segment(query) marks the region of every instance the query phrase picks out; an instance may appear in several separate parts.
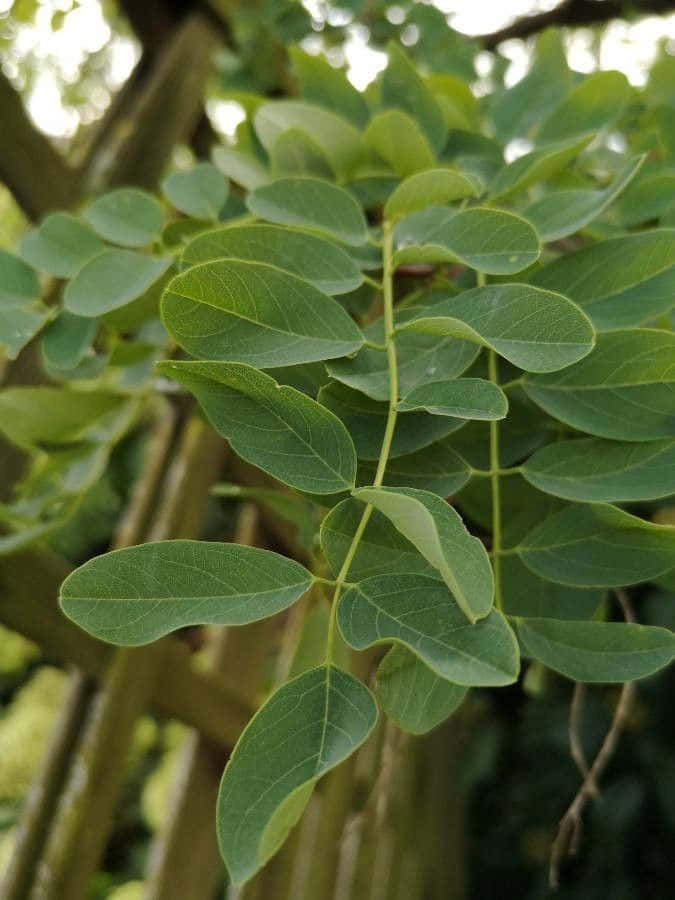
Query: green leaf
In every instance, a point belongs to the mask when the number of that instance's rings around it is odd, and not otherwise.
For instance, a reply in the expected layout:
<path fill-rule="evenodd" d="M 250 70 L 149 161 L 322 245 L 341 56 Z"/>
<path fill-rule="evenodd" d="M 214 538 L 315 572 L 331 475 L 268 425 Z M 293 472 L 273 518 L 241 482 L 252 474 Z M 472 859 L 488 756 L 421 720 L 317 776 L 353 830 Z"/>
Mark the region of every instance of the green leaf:
<path fill-rule="evenodd" d="M 37 228 L 31 231 L 24 237 L 21 247 L 22 256 L 34 267 L 58 278 L 72 278 L 84 263 L 104 249 L 103 243 L 91 229 L 77 218 L 67 213 L 57 212 L 46 216 Z"/>
<path fill-rule="evenodd" d="M 553 107 L 564 97 L 572 82 L 561 30 L 547 29 L 537 35 L 530 69 L 523 79 L 506 91 L 495 91 L 491 99 L 491 110 L 498 135 L 505 140 L 527 134 L 533 126 L 542 120 Z"/>
<path fill-rule="evenodd" d="M 369 115 L 368 107 L 363 96 L 349 81 L 344 72 L 334 67 L 322 55 L 310 55 L 298 47 L 289 47 L 289 55 L 300 80 L 303 97 L 308 101 L 337 112 L 359 129 L 366 125 Z"/>
<path fill-rule="evenodd" d="M 96 198 L 84 211 L 84 217 L 99 235 L 109 241 L 124 246 L 137 247 L 149 244 L 160 234 L 163 223 L 163 214 L 159 204 L 151 194 L 136 188 L 120 188 Z"/>
<path fill-rule="evenodd" d="M 411 542 L 407 540 L 388 518 L 376 510 L 373 510 L 350 566 L 348 576 L 350 581 L 358 581 L 378 575 L 397 573 L 420 573 L 441 580 L 437 570 L 430 566 Z M 320 532 L 321 548 L 335 577 L 340 571 L 364 511 L 362 503 L 349 498 L 333 507 L 323 520 Z"/>
<path fill-rule="evenodd" d="M 281 133 L 268 150 L 272 172 L 276 178 L 283 175 L 307 175 L 314 176 L 332 181 L 333 173 L 330 163 L 322 150 L 308 134 L 298 129 L 293 128 Z"/>
<path fill-rule="evenodd" d="M 345 641 L 355 649 L 360 650 L 384 643 L 394 642 L 403 644 L 436 674 L 456 684 L 468 686 L 499 686 L 514 683 L 519 671 L 518 649 L 514 635 L 503 616 L 495 610 L 475 624 L 469 624 L 445 585 L 435 579 L 418 574 L 394 574 L 368 578 L 347 588 L 339 601 L 337 621 Z"/>
<path fill-rule="evenodd" d="M 525 376 L 524 387 L 529 397 L 549 414 L 571 426 L 599 437 L 630 441 L 646 441 L 675 436 L 675 333 L 650 329 L 637 329 L 600 334 L 592 353 L 583 360 L 563 371 L 554 374 Z"/>
<path fill-rule="evenodd" d="M 512 274 L 531 266 L 541 254 L 539 238 L 531 224 L 513 213 L 484 207 L 473 207 L 458 212 L 445 207 L 433 206 L 409 216 L 400 222 L 395 231 L 397 247 L 393 262 L 396 267 L 409 262 L 458 262 L 488 274 Z"/>
<path fill-rule="evenodd" d="M 173 258 L 148 256 L 130 250 L 110 249 L 102 252 L 87 262 L 67 285 L 64 292 L 64 305 L 69 312 L 86 317 L 95 317 L 124 306 L 144 294 L 168 270 Z"/>
<path fill-rule="evenodd" d="M 504 555 L 501 561 L 501 588 L 502 610 L 506 616 L 549 618 L 561 620 L 581 620 L 593 618 L 605 595 L 602 589 L 583 589 L 557 584 L 542 578 L 528 569 L 517 555 Z"/>
<path fill-rule="evenodd" d="M 197 265 L 173 278 L 164 292 L 161 303 L 162 318 L 168 331 L 180 345 L 193 355 L 205 358 L 247 363 L 267 368 L 310 362 L 344 355 L 358 350 L 363 343 L 363 336 L 354 322 L 338 303 L 307 282 L 271 265 L 234 259 L 222 259 Z"/>
<path fill-rule="evenodd" d="M 224 175 L 247 190 L 252 190 L 270 181 L 270 174 L 263 164 L 255 157 L 229 147 L 217 146 L 213 151 L 212 157 L 215 165 Z"/>
<path fill-rule="evenodd" d="M 317 230 L 351 246 L 365 243 L 367 237 L 366 222 L 361 208 L 351 194 L 327 181 L 307 176 L 297 176 L 279 179 L 253 190 L 247 197 L 247 206 L 254 215 L 274 223 L 304 227 Z"/>
<path fill-rule="evenodd" d="M 550 113 L 538 130 L 537 141 L 541 144 L 585 134 L 595 134 L 612 123 L 620 115 L 630 98 L 632 89 L 625 75 L 616 71 L 601 71 L 589 75 L 568 94 Z"/>
<path fill-rule="evenodd" d="M 350 176 L 360 163 L 363 155 L 363 146 L 361 136 L 358 130 L 340 115 L 314 104 L 292 100 L 281 100 L 262 104 L 253 116 L 256 133 L 265 149 L 269 152 L 276 141 L 282 134 L 290 129 L 295 129 L 305 132 L 317 145 L 329 161 L 336 176 L 341 180 Z"/>
<path fill-rule="evenodd" d="M 535 226 L 543 241 L 554 241 L 575 233 L 598 217 L 619 195 L 632 180 L 644 161 L 645 156 L 638 156 L 629 160 L 617 174 L 612 182 L 603 190 L 573 189 L 548 193 L 525 209 L 523 215 Z"/>
<path fill-rule="evenodd" d="M 356 472 L 356 459 L 351 439 L 341 422 L 320 404 L 291 387 L 278 385 L 271 377 L 249 366 L 228 363 L 184 362 L 165 361 L 157 365 L 158 371 L 184 384 L 197 398 L 212 426 L 230 442 L 232 449 L 241 456 L 286 484 L 311 493 L 326 494 L 340 492 L 353 486 Z"/>
<path fill-rule="evenodd" d="M 217 221 L 219 212 L 225 204 L 229 191 L 229 184 L 217 167 L 207 162 L 197 163 L 191 170 L 174 172 L 162 181 L 162 190 L 169 201 L 175 208 L 187 215 L 197 219 Z"/>
<path fill-rule="evenodd" d="M 480 349 L 474 343 L 451 336 L 428 334 L 412 331 L 401 331 L 396 338 L 398 380 L 400 392 L 404 396 L 426 382 L 455 378 L 467 370 L 476 359 Z M 365 346 L 355 356 L 336 360 L 328 364 L 328 373 L 336 380 L 376 400 L 387 401 L 389 397 L 389 371 L 386 351 Z M 367 338 L 379 343 L 384 342 L 384 325 L 381 319 L 366 331 Z"/>
<path fill-rule="evenodd" d="M 594 135 L 588 134 L 581 137 L 559 141 L 538 148 L 520 157 L 500 170 L 490 186 L 489 193 L 491 198 L 501 200 L 527 188 L 534 183 L 546 180 L 561 170 L 589 144 Z"/>
<path fill-rule="evenodd" d="M 238 741 L 224 772 L 218 799 L 217 821 L 220 850 L 233 883 L 240 884 L 252 877 L 279 848 L 300 816 L 318 779 L 353 753 L 369 737 L 377 718 L 377 710 L 373 696 L 363 684 L 347 673 L 333 666 L 322 666 L 302 674 L 277 690 L 251 720 Z"/>
<path fill-rule="evenodd" d="M 658 229 L 606 240 L 561 257 L 536 271 L 528 281 L 540 287 L 563 292 L 584 308 L 598 330 L 605 331 L 642 324 L 667 311 L 675 305 L 675 229 Z"/>
<path fill-rule="evenodd" d="M 635 584 L 655 578 L 672 568 L 675 557 L 675 529 L 670 526 L 652 524 L 611 505 L 570 505 L 538 524 L 520 543 L 516 549 L 523 562 L 534 572 L 544 578 L 562 584 L 580 587 L 615 587 Z"/>
<path fill-rule="evenodd" d="M 460 516 L 449 504 L 435 494 L 408 488 L 364 488 L 353 491 L 353 496 L 365 503 L 370 504 L 389 518 L 398 530 L 415 546 L 430 565 L 437 569 L 465 616 L 473 623 L 487 615 L 492 607 L 494 588 L 492 569 L 483 542 L 469 534 Z"/>
<path fill-rule="evenodd" d="M 433 492 L 443 497 L 447 497 L 459 491 L 468 481 L 471 476 L 471 467 L 453 450 L 450 439 L 446 438 L 413 453 L 389 460 L 385 473 L 384 485 L 410 487 Z M 357 476 L 357 484 L 364 485 L 372 484 L 376 471 L 376 463 L 363 461 L 359 465 Z"/>
<path fill-rule="evenodd" d="M 0 249 L 0 348 L 5 347 L 10 358 L 15 358 L 21 350 L 52 316 L 52 312 L 40 302 L 40 286 L 36 273 L 19 257 Z"/>
<path fill-rule="evenodd" d="M 359 460 L 378 460 L 384 434 L 388 412 L 387 404 L 377 402 L 343 385 L 333 383 L 321 389 L 318 396 L 319 402 L 334 413 L 345 425 L 353 440 Z M 466 420 L 432 416 L 424 412 L 413 412 L 399 414 L 390 452 L 391 459 L 415 452 L 447 436 L 462 426 Z"/>
<path fill-rule="evenodd" d="M 490 420 L 504 419 L 508 409 L 508 403 L 505 393 L 495 384 L 480 378 L 461 378 L 453 380 L 434 382 L 419 386 L 405 396 L 404 400 L 399 402 L 398 409 L 404 411 L 423 409 L 434 415 L 452 416 L 467 419 Z"/>
<path fill-rule="evenodd" d="M 625 502 L 651 500 L 675 494 L 675 442 L 674 438 L 644 443 L 618 442 L 592 438 L 558 442 L 539 449 L 522 467 L 523 476 L 538 489 L 569 500 L 597 502 Z"/>
<path fill-rule="evenodd" d="M 60 589 L 60 605 L 67 616 L 95 637 L 119 645 L 144 645 L 181 627 L 200 624 L 241 625 L 269 617 L 290 606 L 310 588 L 312 575 L 300 564 L 270 551 L 234 544 L 181 540 L 151 542 L 115 551 L 91 559 L 66 578 Z"/>
<path fill-rule="evenodd" d="M 84 441 L 104 441 L 121 416 L 125 417 L 128 404 L 125 396 L 102 391 L 75 391 L 48 386 L 7 388 L 0 392 L 0 429 L 12 442 L 29 449 L 33 447 L 69 444 Z"/>
<path fill-rule="evenodd" d="M 44 332 L 41 342 L 42 354 L 48 366 L 59 369 L 71 369 L 76 367 L 83 359 L 91 347 L 98 330 L 99 324 L 96 319 L 82 317 L 71 314 L 67 310 L 63 310 Z"/>
<path fill-rule="evenodd" d="M 447 204 L 466 197 L 475 197 L 479 195 L 480 189 L 476 180 L 455 169 L 449 168 L 434 168 L 411 175 L 398 185 L 386 202 L 384 209 L 385 218 L 392 220 L 411 213 L 433 204 Z"/>
<path fill-rule="evenodd" d="M 392 41 L 387 45 L 388 63 L 382 74 L 380 86 L 380 102 L 383 107 L 393 107 L 405 111 L 418 123 L 436 154 L 443 149 L 447 134 L 447 128 L 442 111 L 434 95 L 402 48 L 396 42 Z M 396 141 L 404 138 L 404 134 L 397 134 Z"/>
<path fill-rule="evenodd" d="M 550 372 L 567 367 L 586 356 L 593 348 L 594 334 L 590 321 L 582 311 L 563 295 L 520 284 L 497 284 L 467 291 L 436 304 L 430 309 L 423 311 L 422 315 L 398 327 L 401 332 L 412 330 L 439 336 L 455 336 L 489 347 L 518 367 L 532 372 Z"/>
<path fill-rule="evenodd" d="M 667 629 L 630 623 L 564 622 L 548 619 L 518 620 L 517 629 L 524 652 L 571 679 L 592 683 L 605 683 L 630 681 L 648 676 L 669 664 L 675 656 L 675 635 Z"/>
<path fill-rule="evenodd" d="M 362 284 L 363 277 L 356 264 L 347 253 L 335 244 L 309 232 L 271 225 L 228 226 L 203 233 L 191 241 L 183 251 L 182 262 L 188 266 L 227 257 L 249 261 L 266 262 L 308 281 L 320 290 L 331 295 L 351 292 Z"/>
<path fill-rule="evenodd" d="M 436 158 L 428 141 L 413 118 L 400 110 L 394 109 L 378 113 L 372 118 L 364 134 L 364 141 L 401 178 L 432 167 L 436 164 Z"/>
<path fill-rule="evenodd" d="M 650 174 L 646 173 L 634 182 L 625 193 L 619 202 L 617 211 L 619 223 L 624 226 L 633 226 L 660 218 L 675 207 L 675 172 L 671 171 L 667 172 L 654 172 Z"/>
<path fill-rule="evenodd" d="M 467 689 L 438 676 L 412 653 L 400 645 L 396 645 L 388 652 L 377 671 L 377 696 L 386 714 L 403 730 L 416 734 L 427 733 L 449 717 L 456 710 L 466 697 Z"/>

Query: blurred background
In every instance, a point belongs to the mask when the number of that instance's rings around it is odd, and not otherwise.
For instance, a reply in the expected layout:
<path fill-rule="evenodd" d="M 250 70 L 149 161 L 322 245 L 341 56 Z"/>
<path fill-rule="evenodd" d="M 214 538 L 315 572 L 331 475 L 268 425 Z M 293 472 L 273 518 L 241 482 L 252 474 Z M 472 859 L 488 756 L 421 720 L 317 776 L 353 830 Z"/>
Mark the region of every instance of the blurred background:
<path fill-rule="evenodd" d="M 204 156 L 215 139 L 227 142 L 259 95 L 276 96 L 295 91 L 286 47 L 298 43 L 310 53 L 324 52 L 333 65 L 344 68 L 355 85 L 364 90 L 385 64 L 385 42 L 394 37 L 428 70 L 454 71 L 482 97 L 498 86 L 512 87 L 526 76 L 537 37 L 548 24 L 562 26 L 568 64 L 575 72 L 621 69 L 634 85 L 659 92 L 675 119 L 675 10 L 672 3 L 601 0 L 439 0 L 433 3 L 384 3 L 379 0 L 345 0 L 338 4 L 309 0 L 206 0 L 146 0 L 0 0 L 0 247 L 13 248 L 35 218 L 92 190 L 112 165 L 118 165 L 117 178 L 124 181 L 124 161 L 115 160 L 115 132 L 122 108 L 135 109 L 138 88 L 152 78 L 179 22 L 198 6 L 218 40 L 204 43 L 204 53 L 216 55 L 202 113 L 180 133 L 162 167 L 183 167 Z M 531 667 L 522 688 L 480 693 L 466 734 L 459 735 L 460 781 L 445 788 L 463 797 L 464 818 L 457 832 L 465 869 L 456 876 L 470 898 L 545 898 L 548 853 L 560 816 L 580 783 L 568 749 L 569 683 Z M 675 721 L 672 714 L 673 671 L 640 684 L 636 706 L 604 783 L 601 800 L 592 806 L 578 859 L 565 868 L 560 898 L 631 900 L 672 898 L 672 865 L 675 830 Z M 20 811 L 63 696 L 67 676 L 24 638 L 0 627 L 0 876 L 9 859 Z M 91 897 L 130 900 L 139 897 L 150 837 L 163 823 L 184 726 L 147 715 L 139 724 L 127 765 L 125 799 Z M 56 539 L 58 551 L 76 564 L 106 546 L 125 497 L 125 486 L 138 466 L 139 446 L 130 438 L 75 520 Z M 610 722 L 615 694 L 598 688 L 588 693 L 582 736 L 589 755 L 598 747 Z M 673 596 L 647 588 L 639 600 L 642 620 L 675 627 Z M 212 533 L 227 534 L 234 520 L 235 503 L 219 501 L 212 508 Z M 162 119 L 172 118 L 175 85 L 168 84 Z M 190 55 L 179 60 L 178 79 L 189 79 Z M 137 180 L 150 188 L 157 176 L 149 165 Z M 528 149 L 515 139 L 505 149 L 512 159 Z M 19 163 L 32 155 L 36 164 L 27 176 Z"/>

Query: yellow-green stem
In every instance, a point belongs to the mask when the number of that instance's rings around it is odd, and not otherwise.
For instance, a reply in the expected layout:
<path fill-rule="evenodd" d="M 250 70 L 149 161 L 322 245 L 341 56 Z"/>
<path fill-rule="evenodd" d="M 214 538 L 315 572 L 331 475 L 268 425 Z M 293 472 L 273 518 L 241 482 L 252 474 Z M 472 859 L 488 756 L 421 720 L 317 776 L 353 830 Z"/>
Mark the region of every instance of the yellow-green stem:
<path fill-rule="evenodd" d="M 383 312 L 389 381 L 389 409 L 375 477 L 373 483 L 373 487 L 380 487 L 383 481 L 396 425 L 398 396 L 398 379 L 396 350 L 394 336 L 393 285 L 393 230 L 391 222 L 385 221 L 383 225 Z M 332 663 L 337 607 L 343 586 L 346 582 L 350 568 L 373 509 L 372 504 L 367 504 L 364 510 L 336 580 L 328 631 L 326 653 L 326 664 Z"/>
<path fill-rule="evenodd" d="M 501 610 L 501 513 L 500 488 L 499 437 L 498 422 L 490 421 L 490 461 L 492 497 L 492 536 L 493 564 L 495 591 L 495 606 Z M 489 378 L 493 383 L 498 384 L 498 373 L 497 356 L 494 350 L 489 350 L 488 364 L 489 368 Z"/>

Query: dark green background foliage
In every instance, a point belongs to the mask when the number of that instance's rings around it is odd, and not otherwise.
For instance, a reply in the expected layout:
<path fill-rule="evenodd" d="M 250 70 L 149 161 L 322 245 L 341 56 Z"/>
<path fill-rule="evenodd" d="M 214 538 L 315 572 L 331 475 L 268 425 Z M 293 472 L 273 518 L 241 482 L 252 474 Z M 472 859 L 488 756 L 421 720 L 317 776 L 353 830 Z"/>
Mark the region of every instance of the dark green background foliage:
<path fill-rule="evenodd" d="M 536 37 L 526 78 L 506 88 L 499 56 L 483 92 L 472 90 L 477 43 L 450 31 L 438 9 L 415 4 L 403 13 L 418 38 L 407 53 L 383 8 L 357 5 L 375 44 L 386 47 L 387 66 L 365 92 L 356 91 L 341 70 L 295 45 L 309 31 L 307 12 L 295 3 L 243 6 L 231 22 L 235 52 L 221 55 L 218 94 L 239 101 L 247 114 L 231 142 L 211 147 L 210 159 L 171 167 L 157 191 L 119 186 L 40 219 L 14 251 L 0 251 L 0 344 L 9 360 L 40 354 L 41 384 L 9 384 L 0 393 L 0 431 L 29 462 L 0 513 L 0 550 L 10 571 L 17 553 L 46 544 L 79 566 L 61 585 L 62 613 L 96 639 L 126 647 L 146 644 L 184 627 L 253 625 L 283 612 L 294 623 L 288 663 L 265 673 L 262 701 L 232 751 L 221 782 L 217 815 L 218 846 L 233 884 L 248 882 L 275 855 L 307 807 L 317 782 L 357 752 L 385 717 L 420 740 L 385 733 L 409 762 L 406 785 L 433 806 L 435 788 L 423 760 L 443 735 L 455 743 L 451 790 L 465 799 L 469 896 L 543 897 L 547 854 L 560 816 L 580 783 L 567 747 L 570 681 L 589 685 L 579 733 L 591 761 L 612 721 L 620 684 L 640 680 L 622 748 L 592 812 L 581 858 L 566 871 L 561 897 L 666 897 L 664 836 L 673 825 L 667 719 L 667 667 L 675 654 L 672 611 L 675 565 L 675 130 L 673 57 L 659 56 L 644 88 L 634 88 L 620 72 L 577 73 L 566 65 L 562 32 L 548 29 Z M 233 482 L 214 487 L 206 525 L 168 541 L 109 539 L 148 448 L 143 431 L 170 410 L 183 418 L 193 401 L 212 430 L 229 443 Z M 236 499 L 250 500 L 283 525 L 273 549 L 230 545 Z M 111 846 L 107 868 L 141 876 L 148 813 L 131 807 Z M 128 777 L 138 790 L 166 736 L 148 741 Z M 326 25 L 323 45 L 339 44 L 345 33 Z"/>

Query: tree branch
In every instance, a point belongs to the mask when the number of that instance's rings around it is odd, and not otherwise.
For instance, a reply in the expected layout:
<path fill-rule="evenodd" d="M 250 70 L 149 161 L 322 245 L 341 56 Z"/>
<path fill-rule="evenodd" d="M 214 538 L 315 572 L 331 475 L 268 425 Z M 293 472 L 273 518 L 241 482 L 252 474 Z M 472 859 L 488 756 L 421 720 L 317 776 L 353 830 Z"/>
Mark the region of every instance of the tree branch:
<path fill-rule="evenodd" d="M 549 884 L 552 889 L 558 889 L 560 864 L 564 855 L 575 856 L 578 852 L 581 840 L 583 821 L 583 813 L 588 802 L 597 792 L 597 784 L 615 752 L 619 739 L 632 707 L 635 694 L 634 682 L 626 682 L 622 687 L 610 728 L 593 763 L 573 800 L 560 821 L 557 835 L 551 847 L 549 869 Z M 634 622 L 635 618 L 628 596 L 623 590 L 617 590 L 616 595 L 622 609 L 626 622 Z"/>
<path fill-rule="evenodd" d="M 627 19 L 632 6 L 623 0 L 565 0 L 550 11 L 520 18 L 511 24 L 497 31 L 483 35 L 476 38 L 488 49 L 493 49 L 504 41 L 512 39 L 524 39 L 549 27 L 581 27 L 602 24 L 618 18 Z M 672 0 L 641 0 L 632 9 L 636 15 L 655 14 L 665 14 L 673 11 Z"/>
<path fill-rule="evenodd" d="M 78 196 L 78 176 L 76 171 L 70 168 L 48 139 L 32 123 L 24 107 L 21 97 L 0 70 L 0 108 L 2 112 L 3 135 L 0 144 L 0 180 L 4 182 L 25 214 L 34 222 L 51 209 L 72 207 Z"/>

